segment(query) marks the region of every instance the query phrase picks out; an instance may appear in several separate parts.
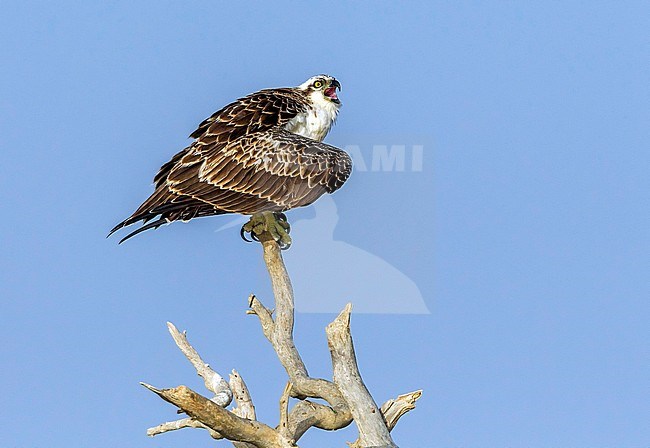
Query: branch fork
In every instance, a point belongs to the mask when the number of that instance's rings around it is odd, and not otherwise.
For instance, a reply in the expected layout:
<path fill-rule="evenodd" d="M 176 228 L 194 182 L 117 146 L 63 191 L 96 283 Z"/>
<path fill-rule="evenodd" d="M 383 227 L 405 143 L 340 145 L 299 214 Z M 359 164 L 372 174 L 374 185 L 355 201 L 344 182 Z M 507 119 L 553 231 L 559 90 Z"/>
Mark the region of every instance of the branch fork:
<path fill-rule="evenodd" d="M 233 370 L 227 381 L 206 363 L 188 341 L 185 332 L 181 332 L 171 323 L 167 323 L 168 329 L 177 346 L 194 367 L 213 397 L 209 399 L 184 386 L 166 389 L 160 389 L 145 383 L 141 384 L 164 400 L 171 403 L 188 417 L 164 423 L 148 429 L 147 435 L 152 436 L 188 427 L 206 429 L 214 439 L 228 439 L 238 448 L 284 448 L 297 447 L 296 443 L 307 430 L 312 427 L 328 430 L 337 430 L 345 427 L 354 421 L 359 429 L 359 438 L 348 446 L 352 448 L 397 448 L 389 433 L 403 414 L 413 409 L 422 392 L 416 391 L 389 400 L 379 408 L 363 383 L 358 367 L 350 330 L 350 317 L 352 305 L 348 304 L 335 320 L 327 326 L 326 331 L 333 369 L 333 381 L 311 377 L 293 341 L 294 313 L 294 299 L 292 286 L 278 244 L 271 238 L 260 238 L 265 263 L 270 276 L 275 300 L 275 311 L 268 310 L 254 294 L 248 298 L 249 313 L 258 317 L 264 336 L 270 342 L 289 378 L 279 401 L 280 421 L 274 428 L 256 420 L 255 409 L 248 390 L 241 376 Z M 308 398 L 324 399 L 327 405 L 314 402 Z M 299 401 L 290 409 L 290 398 L 294 398 Z M 234 409 L 227 410 L 233 399 L 237 405 Z"/>

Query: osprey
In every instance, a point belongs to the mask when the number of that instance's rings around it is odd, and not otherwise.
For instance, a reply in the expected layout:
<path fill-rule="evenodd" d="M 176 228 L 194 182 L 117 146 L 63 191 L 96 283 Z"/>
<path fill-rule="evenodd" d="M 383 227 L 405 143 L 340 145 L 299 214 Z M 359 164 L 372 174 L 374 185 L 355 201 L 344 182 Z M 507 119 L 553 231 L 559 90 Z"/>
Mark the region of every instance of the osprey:
<path fill-rule="evenodd" d="M 194 218 L 231 213 L 254 215 L 242 229 L 242 237 L 246 231 L 255 239 L 260 232 L 266 230 L 283 246 L 288 246 L 291 241 L 288 235 L 289 227 L 283 212 L 290 209 L 309 205 L 325 193 L 332 193 L 341 187 L 351 173 L 352 161 L 346 152 L 322 142 L 339 114 L 340 102 L 336 91 L 342 87 L 335 78 L 327 75 L 318 75 L 293 88 L 266 89 L 241 98 L 219 110 L 202 122 L 190 136 L 194 141 L 161 167 L 154 179 L 155 191 L 132 215 L 113 228 L 109 234 L 142 220 L 143 226 L 123 238 L 120 243 L 142 232 L 177 220 L 188 221 Z"/>

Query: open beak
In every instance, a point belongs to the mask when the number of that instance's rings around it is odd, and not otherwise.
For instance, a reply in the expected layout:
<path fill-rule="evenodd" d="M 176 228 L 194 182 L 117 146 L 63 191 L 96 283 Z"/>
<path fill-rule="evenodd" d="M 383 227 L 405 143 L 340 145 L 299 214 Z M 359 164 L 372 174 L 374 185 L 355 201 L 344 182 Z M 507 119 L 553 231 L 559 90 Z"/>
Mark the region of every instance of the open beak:
<path fill-rule="evenodd" d="M 324 93 L 329 99 L 335 103 L 339 104 L 341 102 L 340 101 L 337 96 L 336 91 L 337 89 L 341 90 L 341 86 L 339 82 L 335 79 L 333 79 L 330 83 L 329 88 L 325 89 Z"/>

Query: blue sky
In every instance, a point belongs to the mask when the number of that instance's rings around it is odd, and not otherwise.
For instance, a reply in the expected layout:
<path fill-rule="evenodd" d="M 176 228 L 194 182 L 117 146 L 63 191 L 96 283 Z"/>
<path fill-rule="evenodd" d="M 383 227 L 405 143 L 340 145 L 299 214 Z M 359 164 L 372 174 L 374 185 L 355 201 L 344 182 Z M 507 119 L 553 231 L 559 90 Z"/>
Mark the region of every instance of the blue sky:
<path fill-rule="evenodd" d="M 165 332 L 167 319 L 184 329 L 205 358 L 223 374 L 236 367 L 250 386 L 261 420 L 274 424 L 285 378 L 255 319 L 243 314 L 250 291 L 271 302 L 258 247 L 241 242 L 236 227 L 216 232 L 229 218 L 204 219 L 148 232 L 120 246 L 104 235 L 151 193 L 151 179 L 160 165 L 188 142 L 186 137 L 202 119 L 234 98 L 265 87 L 296 85 L 316 73 L 329 72 L 342 82 L 343 110 L 327 141 L 338 146 L 357 145 L 364 157 L 371 157 L 373 145 L 423 145 L 422 171 L 357 171 L 334 198 L 339 219 L 332 237 L 382 260 L 416 284 L 430 314 L 354 314 L 353 332 L 364 379 L 378 401 L 421 387 L 425 392 L 416 411 L 405 416 L 393 433 L 399 446 L 480 447 L 647 447 L 650 440 L 649 351 L 650 149 L 650 8 L 646 2 L 453 2 L 332 4 L 288 2 L 233 4 L 202 2 L 21 2 L 0 4 L 0 184 L 4 193 L 0 226 L 0 317 L 3 327 L 0 376 L 4 389 L 0 418 L 3 447 L 139 447 L 214 446 L 203 431 L 187 430 L 148 439 L 144 429 L 175 417 L 174 409 L 138 385 L 143 380 L 160 387 L 186 384 L 201 390 L 201 382 Z M 295 339 L 313 376 L 331 376 L 324 329 L 334 314 L 299 313 Z M 336 434 L 309 431 L 300 446 L 339 446 L 355 437 L 354 427 Z M 290 220 L 315 218 L 313 208 L 289 213 Z M 347 270 L 345 257 L 331 257 L 333 266 Z M 381 275 L 367 287 L 383 289 Z M 319 285 L 318 300 L 329 300 Z"/>

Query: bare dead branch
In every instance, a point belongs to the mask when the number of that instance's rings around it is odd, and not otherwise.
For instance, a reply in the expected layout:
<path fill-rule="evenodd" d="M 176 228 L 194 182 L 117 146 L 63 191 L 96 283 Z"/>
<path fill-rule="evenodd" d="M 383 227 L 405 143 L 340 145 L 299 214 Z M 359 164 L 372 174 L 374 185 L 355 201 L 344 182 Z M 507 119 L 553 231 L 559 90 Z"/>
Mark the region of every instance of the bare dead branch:
<path fill-rule="evenodd" d="M 380 410 L 386 422 L 389 432 L 393 429 L 402 415 L 416 407 L 415 404 L 422 394 L 422 390 L 418 390 L 407 394 L 399 395 L 397 398 L 386 401 L 382 406 Z M 357 439 L 354 443 L 350 444 L 348 448 L 363 448 L 360 439 Z"/>
<path fill-rule="evenodd" d="M 416 407 L 416 401 L 422 396 L 422 390 L 418 390 L 410 393 L 399 395 L 396 399 L 391 399 L 384 403 L 380 409 L 390 431 L 395 427 L 398 421 L 403 415 Z"/>
<path fill-rule="evenodd" d="M 324 405 L 306 399 L 298 402 L 292 409 L 289 415 L 289 432 L 295 440 L 299 440 L 309 428 L 314 427 L 325 430 L 333 431 L 343 427 L 341 421 L 345 422 L 345 427 L 350 421 L 342 418 L 337 420 L 336 416 L 332 417 L 332 408 L 328 406 Z"/>
<path fill-rule="evenodd" d="M 287 382 L 283 392 L 279 403 L 280 413 L 280 422 L 278 426 L 278 429 L 281 434 L 288 438 L 292 438 L 292 436 L 289 432 L 289 422 L 288 418 L 289 414 L 288 406 L 289 404 L 290 394 L 292 387 L 291 383 Z"/>
<path fill-rule="evenodd" d="M 155 427 L 149 428 L 147 431 L 147 435 L 151 437 L 167 432 L 187 428 L 207 429 L 212 438 L 218 440 L 224 438 L 219 433 L 211 429 L 200 422 L 191 418 L 184 418 L 177 420 L 163 423 Z"/>
<path fill-rule="evenodd" d="M 386 423 L 377 406 L 362 380 L 357 363 L 350 331 L 350 313 L 353 306 L 348 303 L 345 308 L 334 321 L 327 326 L 326 331 L 333 367 L 333 378 L 334 382 L 347 402 L 359 431 L 359 443 L 365 447 L 396 447 L 391 437 Z"/>
<path fill-rule="evenodd" d="M 206 388 L 216 395 L 210 400 L 223 407 L 229 405 L 232 400 L 233 395 L 228 383 L 225 379 L 211 368 L 209 364 L 205 363 L 198 353 L 188 342 L 185 331 L 181 334 L 172 322 L 167 322 L 167 326 L 170 333 L 176 344 L 186 357 L 192 364 L 196 370 L 198 375 L 204 379 L 204 383 Z"/>
<path fill-rule="evenodd" d="M 294 298 L 291 283 L 277 243 L 268 236 L 260 235 L 265 263 L 270 276 L 276 305 L 275 311 L 268 310 L 253 294 L 249 298 L 249 313 L 258 316 L 265 337 L 269 340 L 289 378 L 280 401 L 280 423 L 275 429 L 255 420 L 255 409 L 248 390 L 241 376 L 233 369 L 228 382 L 202 360 L 197 351 L 190 345 L 184 332 L 179 332 L 173 324 L 168 323 L 169 330 L 177 345 L 204 380 L 206 388 L 216 395 L 211 401 L 184 386 L 168 389 L 158 389 L 145 383 L 141 384 L 178 408 L 190 417 L 158 425 L 147 432 L 151 436 L 187 427 L 206 429 L 214 439 L 227 438 L 237 448 L 283 448 L 296 447 L 295 443 L 311 426 L 332 431 L 347 426 L 354 418 L 359 429 L 359 439 L 350 446 L 354 448 L 371 447 L 396 448 L 389 433 L 403 414 L 414 408 L 421 391 L 412 392 L 388 401 L 379 410 L 362 381 L 358 368 L 349 327 L 351 304 L 326 328 L 334 373 L 334 382 L 310 377 L 293 340 L 294 312 Z M 224 409 L 234 397 L 237 406 L 231 411 Z M 289 411 L 289 397 L 298 398 L 298 403 Z M 309 397 L 325 399 L 328 405 L 312 402 Z"/>
<path fill-rule="evenodd" d="M 271 239 L 261 239 L 265 264 L 270 275 L 275 301 L 275 320 L 272 316 L 270 311 L 252 294 L 249 299 L 249 305 L 253 313 L 259 317 L 264 335 L 271 343 L 292 384 L 291 396 L 295 398 L 304 399 L 308 397 L 321 398 L 328 402 L 329 406 L 310 406 L 301 408 L 300 415 L 305 418 L 300 420 L 297 413 L 290 417 L 288 425 L 292 429 L 304 428 L 304 421 L 310 421 L 315 426 L 324 429 L 333 430 L 342 428 L 348 425 L 352 418 L 347 404 L 336 386 L 330 381 L 309 377 L 307 370 L 293 341 L 294 311 L 294 298 L 292 286 L 278 244 Z M 308 416 L 304 415 L 305 410 L 318 408 L 318 413 Z M 294 439 L 298 440 L 305 431 L 294 432 Z"/>
<path fill-rule="evenodd" d="M 260 422 L 239 417 L 233 413 L 219 406 L 210 400 L 198 394 L 185 386 L 180 386 L 170 389 L 158 389 L 146 383 L 140 383 L 145 387 L 158 395 L 163 399 L 173 404 L 192 418 L 198 420 L 210 428 L 220 433 L 225 438 L 232 441 L 249 443 L 259 448 L 293 448 L 296 446 L 291 441 L 283 437 L 274 429 Z"/>
<path fill-rule="evenodd" d="M 230 379 L 229 384 L 234 396 L 234 399 L 237 405 L 232 411 L 235 415 L 252 420 L 256 420 L 256 412 L 248 389 L 242 377 L 236 370 L 232 370 L 229 379 Z M 249 443 L 243 442 L 232 441 L 232 444 L 237 448 L 254 448 L 255 446 Z"/>
<path fill-rule="evenodd" d="M 198 353 L 188 341 L 185 332 L 180 332 L 171 322 L 167 322 L 168 329 L 177 346 L 196 369 L 198 375 L 203 378 L 206 388 L 215 394 L 211 400 L 220 406 L 225 407 L 232 401 L 232 393 L 228 384 L 225 380 L 206 363 L 202 359 Z M 178 430 L 184 428 L 195 428 L 206 429 L 215 440 L 224 438 L 217 432 L 211 429 L 200 422 L 190 418 L 184 418 L 177 420 L 163 423 L 147 430 L 147 435 L 152 437 L 166 432 Z"/>
<path fill-rule="evenodd" d="M 229 377 L 230 381 L 230 387 L 233 393 L 237 407 L 232 410 L 232 412 L 241 417 L 252 420 L 256 420 L 256 412 L 248 389 L 242 377 L 237 371 L 233 369 Z"/>

